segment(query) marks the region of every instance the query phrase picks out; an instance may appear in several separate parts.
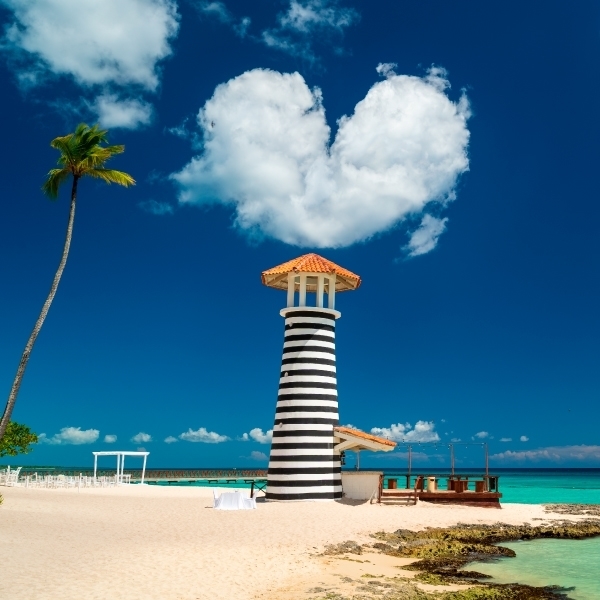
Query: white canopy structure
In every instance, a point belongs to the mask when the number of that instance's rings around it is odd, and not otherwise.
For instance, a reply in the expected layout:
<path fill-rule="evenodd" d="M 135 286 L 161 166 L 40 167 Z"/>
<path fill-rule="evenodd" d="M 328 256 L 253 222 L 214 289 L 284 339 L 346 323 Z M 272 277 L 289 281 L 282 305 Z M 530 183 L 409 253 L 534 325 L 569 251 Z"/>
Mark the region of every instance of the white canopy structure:
<path fill-rule="evenodd" d="M 141 479 L 141 484 L 143 484 L 145 475 L 146 463 L 149 452 L 131 451 L 100 451 L 96 452 L 93 452 L 94 458 L 94 480 L 96 477 L 98 456 L 117 456 L 117 482 L 120 484 L 123 480 L 124 462 L 125 456 L 143 456 L 143 465 Z"/>
<path fill-rule="evenodd" d="M 381 451 L 388 452 L 394 450 L 396 443 L 388 439 L 372 435 L 352 428 L 342 426 L 334 427 L 334 451 L 339 452 L 350 450 L 356 452 L 357 460 L 357 469 L 359 468 L 360 454 L 360 450 Z"/>

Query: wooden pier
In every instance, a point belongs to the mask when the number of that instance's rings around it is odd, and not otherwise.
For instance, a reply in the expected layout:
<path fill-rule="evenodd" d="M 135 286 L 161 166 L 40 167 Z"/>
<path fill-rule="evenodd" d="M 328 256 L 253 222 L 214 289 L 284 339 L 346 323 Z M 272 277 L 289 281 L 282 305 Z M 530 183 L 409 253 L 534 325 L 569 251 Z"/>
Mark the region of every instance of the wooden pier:
<path fill-rule="evenodd" d="M 500 501 L 502 495 L 499 491 L 499 477 L 494 475 L 468 474 L 438 474 L 421 475 L 405 474 L 387 477 L 387 487 L 384 488 L 385 477 L 381 476 L 378 497 L 378 502 L 388 504 L 415 504 L 420 501 L 442 504 L 457 504 L 471 506 L 494 508 L 501 508 Z M 438 489 L 438 483 L 442 479 L 447 480 L 447 489 Z M 398 479 L 406 479 L 406 488 L 397 488 Z M 411 484 L 414 477 L 414 485 Z"/>

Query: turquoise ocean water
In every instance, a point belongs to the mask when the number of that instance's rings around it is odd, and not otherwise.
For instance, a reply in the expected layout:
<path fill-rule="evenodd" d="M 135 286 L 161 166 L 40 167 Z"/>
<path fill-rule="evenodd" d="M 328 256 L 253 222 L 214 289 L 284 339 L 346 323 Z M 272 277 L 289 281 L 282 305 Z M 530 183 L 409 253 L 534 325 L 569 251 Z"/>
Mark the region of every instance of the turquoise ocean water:
<path fill-rule="evenodd" d="M 499 491 L 503 494 L 501 502 L 534 504 L 551 503 L 571 503 L 600 504 L 600 469 L 496 469 L 490 468 L 490 475 L 499 475 Z M 398 487 L 405 486 L 404 471 L 385 470 L 386 478 L 398 477 Z M 413 469 L 413 473 L 427 475 L 427 469 Z M 441 489 L 446 488 L 446 480 L 442 479 L 438 483 Z M 444 474 L 446 470 L 437 470 L 436 473 Z M 470 474 L 482 471 L 468 470 Z M 460 474 L 467 471 L 457 470 L 456 474 Z"/>
<path fill-rule="evenodd" d="M 499 583 L 517 582 L 536 586 L 557 585 L 568 590 L 567 597 L 579 600 L 600 600 L 600 537 L 583 540 L 562 540 L 546 539 L 500 544 L 515 550 L 516 558 L 503 558 L 494 562 L 473 564 L 470 568 L 490 575 Z M 600 504 L 600 469 L 520 469 L 516 470 L 492 469 L 490 473 L 500 475 L 499 485 L 503 503 L 571 503 Z"/>
<path fill-rule="evenodd" d="M 501 583 L 510 583 L 517 582 L 537 586 L 558 585 L 567 590 L 568 597 L 578 600 L 600 600 L 600 537 L 583 540 L 566 540 L 544 539 L 529 541 L 504 543 L 500 545 L 513 549 L 518 555 L 514 558 L 504 558 L 488 563 L 475 563 L 468 567 L 492 576 L 494 581 Z"/>

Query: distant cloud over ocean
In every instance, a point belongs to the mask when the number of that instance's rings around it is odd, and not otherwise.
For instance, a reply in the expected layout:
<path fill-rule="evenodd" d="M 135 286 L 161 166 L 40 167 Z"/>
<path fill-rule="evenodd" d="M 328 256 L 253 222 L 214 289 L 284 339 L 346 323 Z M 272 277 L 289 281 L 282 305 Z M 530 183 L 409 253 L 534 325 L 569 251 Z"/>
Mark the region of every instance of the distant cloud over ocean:
<path fill-rule="evenodd" d="M 519 463 L 528 462 L 538 462 L 561 463 L 567 461 L 574 461 L 579 462 L 594 461 L 596 462 L 600 460 L 600 445 L 571 445 L 569 446 L 552 446 L 539 448 L 534 450 L 520 451 L 512 451 L 510 450 L 492 455 L 489 459 L 504 462 L 515 462 Z"/>
<path fill-rule="evenodd" d="M 100 431 L 96 429 L 81 430 L 81 427 L 64 427 L 59 431 L 61 432 L 49 437 L 44 433 L 39 435 L 39 442 L 55 445 L 77 445 L 90 444 L 96 442 L 99 437 Z"/>

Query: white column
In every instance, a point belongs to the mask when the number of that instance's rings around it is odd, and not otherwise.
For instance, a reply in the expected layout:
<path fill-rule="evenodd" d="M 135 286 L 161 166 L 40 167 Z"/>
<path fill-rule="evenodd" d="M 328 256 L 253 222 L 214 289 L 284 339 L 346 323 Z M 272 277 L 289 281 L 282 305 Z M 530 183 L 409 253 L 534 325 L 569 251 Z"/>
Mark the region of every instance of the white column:
<path fill-rule="evenodd" d="M 117 462 L 116 479 L 115 483 L 118 484 L 119 480 L 120 468 L 120 455 L 121 454 L 117 453 Z"/>
<path fill-rule="evenodd" d="M 144 484 L 145 471 L 146 467 L 146 462 L 147 456 L 146 454 L 144 455 L 143 464 L 142 475 L 141 480 L 141 484 Z"/>
<path fill-rule="evenodd" d="M 303 272 L 300 276 L 300 281 L 299 302 L 299 306 L 303 307 L 306 306 L 306 295 L 307 279 L 307 275 Z"/>
<path fill-rule="evenodd" d="M 323 308 L 324 304 L 323 299 L 324 301 L 324 275 L 319 274 L 317 278 L 317 307 Z"/>
<path fill-rule="evenodd" d="M 94 480 L 96 479 L 97 467 L 97 456 L 98 455 L 94 454 Z"/>
<path fill-rule="evenodd" d="M 294 307 L 295 285 L 295 281 L 296 277 L 295 273 L 289 273 L 288 276 L 287 302 L 287 307 Z"/>
<path fill-rule="evenodd" d="M 122 457 L 121 466 L 121 470 L 120 483 L 124 482 L 123 481 L 124 470 L 124 466 L 125 454 L 123 454 Z"/>
<path fill-rule="evenodd" d="M 335 275 L 329 276 L 328 295 L 328 308 L 333 310 L 335 307 L 335 289 L 336 279 Z"/>

